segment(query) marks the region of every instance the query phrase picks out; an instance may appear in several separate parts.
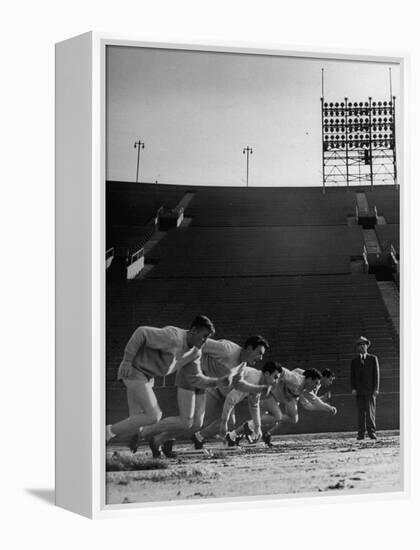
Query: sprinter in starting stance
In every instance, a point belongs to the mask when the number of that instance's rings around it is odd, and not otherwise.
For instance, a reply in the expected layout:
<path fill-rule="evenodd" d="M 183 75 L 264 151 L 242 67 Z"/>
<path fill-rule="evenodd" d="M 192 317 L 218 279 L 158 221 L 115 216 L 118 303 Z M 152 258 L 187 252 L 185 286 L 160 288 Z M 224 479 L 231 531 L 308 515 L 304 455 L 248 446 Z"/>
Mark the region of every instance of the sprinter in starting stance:
<path fill-rule="evenodd" d="M 296 369 L 291 371 L 283 367 L 278 363 L 274 363 L 281 374 L 269 394 L 262 399 L 260 406 L 263 413 L 262 418 L 263 430 L 262 440 L 270 447 L 273 433 L 285 422 L 295 424 L 299 421 L 298 408 L 299 401 L 305 408 L 312 411 L 320 411 L 335 415 L 338 409 L 325 402 L 316 395 L 320 387 L 322 375 L 317 369 Z M 259 434 L 251 421 L 247 421 L 236 431 L 238 436 L 245 435 L 250 440 L 258 440 Z"/>
<path fill-rule="evenodd" d="M 141 326 L 136 329 L 126 346 L 123 359 L 119 367 L 118 378 L 122 380 L 126 387 L 129 412 L 129 417 L 106 427 L 106 438 L 107 442 L 117 435 L 134 435 L 130 445 L 133 451 L 137 448 L 138 436 L 143 427 L 154 424 L 160 421 L 162 414 L 155 394 L 153 389 L 155 376 L 167 376 L 183 365 L 191 361 L 191 359 L 204 344 L 209 336 L 215 333 L 214 326 L 210 319 L 203 315 L 198 315 L 193 321 L 189 330 L 171 326 L 160 328 Z"/>

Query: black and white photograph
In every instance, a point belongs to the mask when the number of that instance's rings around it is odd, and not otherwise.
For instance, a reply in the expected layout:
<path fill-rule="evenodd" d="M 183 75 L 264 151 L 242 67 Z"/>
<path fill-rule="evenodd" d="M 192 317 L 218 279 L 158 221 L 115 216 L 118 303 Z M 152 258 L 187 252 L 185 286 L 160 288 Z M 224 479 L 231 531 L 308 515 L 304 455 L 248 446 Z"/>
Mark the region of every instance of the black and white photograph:
<path fill-rule="evenodd" d="M 246 550 L 266 546 L 338 550 L 412 548 L 415 539 L 420 495 L 418 419 L 420 371 L 416 364 L 416 335 L 418 331 L 417 242 L 420 56 L 415 3 L 356 0 L 343 6 L 328 0 L 316 2 L 155 0 L 87 1 L 18 0 L 3 7 L 2 222 L 3 450 L 2 540 L 4 548 L 116 550 L 130 547 L 211 550 L 234 546 Z"/>
<path fill-rule="evenodd" d="M 288 497 L 401 492 L 404 486 L 401 406 L 404 398 L 400 353 L 400 207 L 403 93 L 401 61 L 396 58 L 306 55 L 302 53 L 115 44 L 106 46 L 105 73 L 105 170 L 106 296 L 105 434 L 106 505 L 113 505 Z"/>

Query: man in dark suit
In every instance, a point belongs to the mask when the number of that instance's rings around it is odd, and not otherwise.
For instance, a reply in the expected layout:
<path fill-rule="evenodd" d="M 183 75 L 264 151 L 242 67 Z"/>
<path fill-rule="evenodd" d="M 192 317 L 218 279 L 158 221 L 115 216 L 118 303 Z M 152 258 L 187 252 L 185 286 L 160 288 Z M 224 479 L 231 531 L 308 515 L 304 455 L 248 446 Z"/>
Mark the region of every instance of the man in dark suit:
<path fill-rule="evenodd" d="M 361 336 L 357 341 L 357 346 L 359 355 L 351 361 L 351 382 L 352 394 L 356 396 L 357 409 L 358 413 L 358 440 L 364 439 L 366 429 L 371 439 L 377 439 L 376 434 L 375 413 L 376 415 L 376 397 L 379 392 L 379 365 L 378 358 L 374 355 L 366 353 L 371 343 L 367 338 Z"/>

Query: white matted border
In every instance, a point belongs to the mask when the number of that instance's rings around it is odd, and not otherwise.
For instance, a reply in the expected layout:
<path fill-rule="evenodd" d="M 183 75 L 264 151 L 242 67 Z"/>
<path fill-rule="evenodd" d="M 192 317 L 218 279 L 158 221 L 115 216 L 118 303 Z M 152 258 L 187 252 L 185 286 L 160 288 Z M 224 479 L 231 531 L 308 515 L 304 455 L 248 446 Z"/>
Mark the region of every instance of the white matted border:
<path fill-rule="evenodd" d="M 92 321 L 91 372 L 92 398 L 90 403 L 77 403 L 82 410 L 86 407 L 86 418 L 92 418 L 92 447 L 91 462 L 88 466 L 91 482 L 91 499 L 88 516 L 98 518 L 133 516 L 139 513 L 156 515 L 165 509 L 175 513 L 207 512 L 233 509 L 242 509 L 272 507 L 283 505 L 316 504 L 387 500 L 393 500 L 409 496 L 410 478 L 410 425 L 409 412 L 410 408 L 409 337 L 407 326 L 409 315 L 409 271 L 408 259 L 404 252 L 409 244 L 410 202 L 408 163 L 409 157 L 407 148 L 409 131 L 408 119 L 409 93 L 407 84 L 408 80 L 409 56 L 405 53 L 390 53 L 355 50 L 344 50 L 317 48 L 309 52 L 307 47 L 287 46 L 275 44 L 223 43 L 189 43 L 157 41 L 150 42 L 106 33 L 89 33 L 92 53 L 92 116 L 91 133 L 92 141 L 91 188 L 92 214 L 91 247 L 92 251 L 91 278 L 89 282 L 91 290 L 91 301 L 89 305 Z M 400 375 L 401 384 L 400 399 L 401 455 L 404 491 L 385 493 L 359 493 L 355 495 L 281 495 L 220 499 L 206 501 L 109 505 L 105 504 L 105 360 L 105 168 L 106 157 L 105 113 L 105 51 L 107 46 L 121 46 L 279 56 L 320 59 L 397 64 L 401 67 L 401 89 L 402 93 L 400 127 L 402 134 L 401 145 L 398 151 L 401 198 L 401 214 L 403 218 L 402 241 L 402 285 Z M 66 389 L 76 396 L 79 387 Z M 75 490 L 70 482 L 68 491 Z M 83 355 L 87 350 L 79 350 Z"/>

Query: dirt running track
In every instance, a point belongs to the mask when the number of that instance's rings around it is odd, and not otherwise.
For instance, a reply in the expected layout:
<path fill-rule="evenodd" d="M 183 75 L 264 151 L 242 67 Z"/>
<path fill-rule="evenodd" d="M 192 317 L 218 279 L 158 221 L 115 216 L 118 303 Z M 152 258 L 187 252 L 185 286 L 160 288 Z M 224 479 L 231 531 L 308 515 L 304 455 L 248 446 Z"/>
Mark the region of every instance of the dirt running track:
<path fill-rule="evenodd" d="M 269 449 L 260 444 L 252 446 L 243 445 L 243 449 L 231 451 L 216 442 L 208 446 L 213 456 L 206 456 L 200 452 L 194 452 L 191 444 L 181 443 L 175 448 L 180 453 L 177 459 L 152 461 L 147 447 L 140 448 L 134 458 L 140 465 L 149 468 L 123 472 L 124 465 L 133 461 L 133 455 L 125 447 L 114 445 L 107 447 L 107 467 L 121 471 L 107 471 L 107 504 L 165 501 L 270 495 L 289 495 L 299 493 L 375 492 L 402 491 L 402 474 L 399 432 L 379 432 L 377 441 L 365 440 L 360 442 L 355 440 L 355 433 L 341 433 L 291 435 L 274 438 L 274 448 Z"/>

